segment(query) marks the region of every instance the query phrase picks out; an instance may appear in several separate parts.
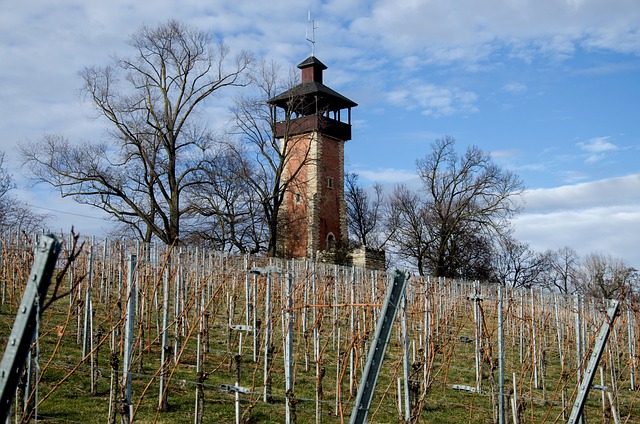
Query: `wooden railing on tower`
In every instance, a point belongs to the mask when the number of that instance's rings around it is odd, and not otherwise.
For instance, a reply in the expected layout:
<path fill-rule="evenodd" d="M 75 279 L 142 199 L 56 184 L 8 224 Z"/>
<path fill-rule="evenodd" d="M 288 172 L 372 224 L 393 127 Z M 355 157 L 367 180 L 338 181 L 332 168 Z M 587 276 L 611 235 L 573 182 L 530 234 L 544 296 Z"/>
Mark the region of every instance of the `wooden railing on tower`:
<path fill-rule="evenodd" d="M 310 115 L 292 119 L 288 121 L 283 121 L 276 123 L 276 138 L 282 138 L 287 136 L 303 134 L 317 130 L 323 134 L 340 140 L 347 141 L 351 139 L 351 126 L 352 125 L 320 115 Z"/>

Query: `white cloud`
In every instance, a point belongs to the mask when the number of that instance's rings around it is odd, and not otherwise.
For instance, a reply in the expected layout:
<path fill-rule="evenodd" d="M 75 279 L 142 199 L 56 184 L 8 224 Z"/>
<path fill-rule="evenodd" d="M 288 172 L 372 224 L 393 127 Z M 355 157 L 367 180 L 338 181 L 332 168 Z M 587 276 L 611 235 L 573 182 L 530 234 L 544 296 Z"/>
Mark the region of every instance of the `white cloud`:
<path fill-rule="evenodd" d="M 605 157 L 605 153 L 613 151 L 618 150 L 618 148 L 615 144 L 610 141 L 611 137 L 606 136 L 604 137 L 599 137 L 593 138 L 585 142 L 581 142 L 577 143 L 577 146 L 584 151 L 588 153 L 585 159 L 585 163 L 593 163 L 597 162 L 601 160 Z"/>
<path fill-rule="evenodd" d="M 527 86 L 520 82 L 514 81 L 504 85 L 502 88 L 505 92 L 513 94 L 522 94 L 526 92 L 527 90 Z"/>
<path fill-rule="evenodd" d="M 505 46 L 524 51 L 533 49 L 545 55 L 561 59 L 572 56 L 578 46 L 629 53 L 639 53 L 640 47 L 638 25 L 640 21 L 640 10 L 635 2 L 624 0 L 563 1 L 551 0 L 529 0 L 515 1 L 505 0 L 438 2 L 423 0 L 403 1 L 379 0 L 372 5 L 370 14 L 354 19 L 352 29 L 363 36 L 377 38 L 381 47 L 400 57 L 419 52 L 428 57 L 439 56 L 443 64 L 459 61 L 489 60 L 491 52 Z M 477 55 L 479 46 L 483 51 L 482 56 Z"/>
<path fill-rule="evenodd" d="M 589 38 L 585 41 L 585 45 L 590 48 L 610 50 L 618 52 L 636 54 L 640 53 L 640 32 L 637 27 L 637 24 L 631 24 L 626 27 L 623 24 L 619 26 L 599 28 L 593 32 Z"/>
<path fill-rule="evenodd" d="M 90 119 L 92 109 L 76 94 L 81 82 L 77 73 L 83 66 L 105 64 L 113 52 L 124 53 L 126 37 L 142 24 L 154 25 L 172 17 L 209 30 L 226 41 L 234 52 L 242 49 L 295 66 L 311 52 L 305 38 L 306 14 L 310 7 L 319 27 L 316 34 L 318 56 L 329 66 L 326 83 L 362 105 L 354 113 L 355 131 L 364 127 L 361 112 L 368 106 L 387 109 L 365 125 L 379 132 L 380 125 L 401 127 L 386 106 L 388 102 L 433 117 L 453 117 L 478 111 L 487 73 L 476 72 L 483 67 L 495 70 L 491 80 L 509 94 L 537 93 L 549 87 L 537 85 L 526 73 L 501 73 L 513 58 L 535 64 L 595 51 L 618 52 L 640 55 L 640 8 L 634 0 L 462 0 L 453 2 L 421 0 L 333 0 L 308 3 L 291 0 L 272 2 L 210 0 L 156 1 L 151 8 L 147 3 L 116 0 L 105 2 L 32 0 L 28 2 L 13 2 L 0 16 L 0 131 L 3 135 L 1 148 L 12 153 L 15 140 L 33 139 L 45 132 L 60 132 L 72 139 L 95 139 L 102 134 L 104 123 Z M 638 175 L 527 192 L 527 209 L 519 220 L 521 232 L 544 244 L 565 236 L 566 243 L 577 248 L 602 239 L 620 251 L 638 231 L 634 200 L 640 198 Z M 358 172 L 364 179 L 391 184 L 416 180 L 415 171 L 400 168 L 411 165 L 416 155 L 403 153 L 391 167 Z M 421 119 L 422 126 L 406 130 L 416 133 L 428 128 L 432 133 L 474 136 L 480 125 L 468 126 L 452 120 Z M 637 61 L 596 60 L 580 62 L 583 74 L 628 74 L 637 70 Z M 577 144 L 587 161 L 593 162 L 620 149 L 611 137 L 598 137 Z M 569 168 L 567 159 L 550 161 L 533 155 L 525 159 L 538 161 L 518 169 L 544 169 L 547 174 Z M 223 122 L 227 99 L 215 98 L 207 112 L 209 122 Z M 386 139 L 378 157 L 400 156 L 395 139 Z M 495 158 L 505 163 L 515 162 L 514 151 L 494 151 Z M 588 171 L 566 171 L 567 181 L 585 181 Z M 574 62 L 566 65 L 575 76 Z M 458 67 L 475 73 L 460 73 Z M 398 88 L 389 92 L 389 83 Z M 529 131 L 525 123 L 519 130 Z M 483 112 L 490 107 L 482 103 Z"/>
<path fill-rule="evenodd" d="M 609 253 L 624 259 L 633 266 L 640 267 L 640 252 L 637 248 L 637 234 L 640 234 L 640 173 L 623 177 L 565 186 L 549 189 L 528 190 L 525 194 L 526 203 L 524 212 L 514 220 L 517 238 L 530 243 L 537 250 L 555 249 L 567 246 L 572 247 L 582 255 L 593 252 Z"/>
<path fill-rule="evenodd" d="M 617 150 L 618 148 L 615 144 L 610 141 L 612 137 L 607 136 L 603 137 L 599 137 L 593 138 L 585 142 L 580 142 L 576 144 L 583 150 L 592 153 L 600 153 L 604 152 Z"/>
<path fill-rule="evenodd" d="M 612 178 L 591 182 L 587 182 L 547 189 L 526 190 L 525 195 L 526 206 L 524 210 L 528 213 L 546 213 L 558 211 L 604 207 L 616 205 L 632 205 L 640 202 L 640 174 L 634 174 L 623 177 Z"/>
<path fill-rule="evenodd" d="M 579 171 L 562 171 L 558 173 L 558 174 L 563 182 L 567 184 L 573 184 L 588 180 L 588 176 L 586 173 Z"/>
<path fill-rule="evenodd" d="M 508 161 L 513 158 L 517 157 L 521 155 L 521 151 L 517 149 L 507 149 L 503 150 L 495 150 L 490 152 L 492 158 L 497 160 L 500 161 Z"/>
<path fill-rule="evenodd" d="M 578 211 L 574 210 L 556 211 L 544 214 L 531 214 L 525 213 L 514 220 L 515 234 L 517 239 L 530 243 L 535 250 L 542 251 L 549 249 L 555 250 L 565 246 L 571 247 L 583 256 L 589 253 L 602 253 L 611 254 L 628 262 L 631 266 L 640 267 L 640 254 L 637 249 L 637 236 L 640 232 L 640 204 L 631 206 L 618 206 L 591 208 Z"/>
<path fill-rule="evenodd" d="M 576 49 L 574 36 L 570 36 L 562 34 L 543 38 L 535 42 L 534 44 L 542 55 L 551 57 L 557 60 L 567 59 L 574 55 Z"/>
<path fill-rule="evenodd" d="M 402 106 L 411 109 L 419 109 L 423 115 L 436 117 L 452 115 L 458 113 L 472 113 L 478 110 L 475 104 L 478 97 L 475 93 L 463 90 L 457 87 L 448 88 L 432 84 L 419 82 L 414 80 L 407 85 L 407 88 L 399 88 L 388 93 L 388 99 L 390 103 Z"/>
<path fill-rule="evenodd" d="M 365 169 L 352 171 L 370 182 L 377 182 L 385 184 L 405 183 L 412 180 L 417 179 L 416 172 L 403 169 L 386 168 L 386 169 L 367 170 Z"/>

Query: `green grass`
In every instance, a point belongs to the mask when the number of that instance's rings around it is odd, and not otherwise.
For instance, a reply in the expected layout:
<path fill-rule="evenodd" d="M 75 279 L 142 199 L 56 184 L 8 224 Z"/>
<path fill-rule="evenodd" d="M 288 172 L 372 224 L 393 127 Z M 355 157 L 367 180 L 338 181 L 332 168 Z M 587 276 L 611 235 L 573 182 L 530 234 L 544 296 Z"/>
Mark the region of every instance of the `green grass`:
<path fill-rule="evenodd" d="M 80 364 L 82 348 L 77 342 L 77 311 L 75 307 L 67 326 L 65 321 L 69 310 L 69 299 L 62 299 L 45 312 L 41 321 L 40 353 L 39 364 L 43 371 L 37 394 L 41 400 L 48 396 L 38 407 L 39 421 L 49 423 L 104 423 L 108 417 L 110 381 L 110 333 L 122 314 L 116 299 L 100 300 L 94 291 L 95 328 L 103 331 L 104 343 L 98 350 L 99 377 L 96 396 L 90 394 L 90 371 L 88 361 Z M 441 309 L 434 294 L 432 308 L 434 355 L 430 358 L 431 378 L 418 421 L 424 423 L 490 423 L 494 421 L 490 384 L 490 363 L 496 364 L 496 321 L 494 304 L 485 302 L 485 319 L 491 350 L 485 350 L 483 393 L 472 393 L 451 389 L 454 384 L 475 386 L 473 305 L 462 296 L 445 301 Z M 150 295 L 156 285 L 152 279 L 144 279 L 139 285 L 145 308 L 144 323 L 150 325 L 142 337 L 138 331 L 133 364 L 133 407 L 137 408 L 135 420 L 140 423 L 193 423 L 196 385 L 196 330 L 184 341 L 186 348 L 178 364 L 174 367 L 168 393 L 169 411 L 157 412 L 159 380 L 155 377 L 160 366 L 160 344 L 156 326 L 162 311 L 154 310 Z M 505 379 L 507 393 L 512 390 L 512 372 L 517 374 L 523 423 L 561 422 L 560 390 L 564 380 L 570 403 L 577 383 L 571 338 L 567 340 L 565 379 L 561 378 L 560 361 L 555 343 L 555 329 L 548 318 L 538 317 L 540 325 L 536 339 L 546 355 L 545 390 L 533 388 L 530 335 L 526 330 L 523 347 L 524 361 L 520 362 L 520 339 L 515 336 L 521 320 L 516 319 L 512 308 L 505 334 Z M 216 281 L 221 287 L 208 307 L 210 349 L 204 358 L 205 382 L 204 423 L 232 423 L 235 419 L 234 394 L 220 391 L 222 384 L 235 384 L 235 373 L 230 364 L 231 352 L 237 352 L 239 339 L 237 332 L 228 345 L 228 301 L 235 304 L 232 323 L 244 323 L 244 274 L 219 274 L 206 274 L 204 281 Z M 339 306 L 340 352 L 338 358 L 337 335 L 334 331 L 333 307 L 319 306 L 317 310 L 321 326 L 322 365 L 326 371 L 323 381 L 322 423 L 348 422 L 354 398 L 349 393 L 349 346 L 352 341 L 350 331 L 350 306 Z M 251 337 L 244 337 L 241 386 L 250 388 L 254 393 L 241 396 L 241 411 L 247 423 L 283 423 L 285 415 L 284 377 L 279 285 L 274 283 L 273 337 L 275 356 L 271 372 L 274 403 L 262 402 L 263 361 L 252 362 Z M 393 331 L 369 415 L 370 423 L 388 423 L 401 422 L 398 406 L 397 379 L 402 376 L 402 350 L 398 324 Z M 298 423 L 314 423 L 316 419 L 316 366 L 310 358 L 308 372 L 304 367 L 305 340 L 301 326 L 303 309 L 296 309 L 294 339 L 296 415 Z M 364 333 L 355 341 L 356 379 L 360 378 L 369 345 L 364 340 L 373 334 L 373 306 L 356 306 L 356 329 Z M 619 411 L 624 422 L 640 422 L 640 393 L 622 389 L 618 391 Z M 419 359 L 419 337 L 424 313 L 420 305 L 411 304 L 407 325 Z M 586 413 L 592 422 L 606 421 L 607 413 L 602 411 L 601 392 L 591 392 Z M 628 386 L 624 351 L 610 358 L 608 351 L 603 358 L 603 364 L 620 362 L 622 368 L 616 368 L 619 384 Z M 0 337 L 6 337 L 12 325 L 15 308 L 5 304 L 0 309 Z M 329 305 L 333 299 L 332 279 L 318 283 L 318 304 Z M 264 320 L 264 279 L 259 279 L 256 313 Z M 336 375 L 343 372 L 341 413 L 336 414 Z M 305 281 L 298 282 L 295 304 L 300 305 Z M 122 335 L 116 339 L 122 371 Z M 187 322 L 194 325 L 195 312 L 190 308 Z M 384 280 L 378 280 L 378 298 L 384 291 Z M 47 364 L 58 343 L 61 330 L 62 339 L 51 361 Z M 510 421 L 511 409 L 507 403 L 507 416 Z M 171 326 L 170 339 L 173 344 L 174 330 Z M 50 390 L 66 378 L 49 396 Z M 568 312 L 566 322 L 571 323 L 571 316 Z M 419 378 L 423 372 L 414 370 Z M 492 374 L 497 380 L 497 368 Z M 358 287 L 365 292 L 368 286 Z M 608 367 L 605 373 L 610 382 Z M 347 304 L 340 298 L 338 304 Z M 623 339 L 617 345 L 625 346 Z M 161 305 L 162 293 L 158 292 Z"/>

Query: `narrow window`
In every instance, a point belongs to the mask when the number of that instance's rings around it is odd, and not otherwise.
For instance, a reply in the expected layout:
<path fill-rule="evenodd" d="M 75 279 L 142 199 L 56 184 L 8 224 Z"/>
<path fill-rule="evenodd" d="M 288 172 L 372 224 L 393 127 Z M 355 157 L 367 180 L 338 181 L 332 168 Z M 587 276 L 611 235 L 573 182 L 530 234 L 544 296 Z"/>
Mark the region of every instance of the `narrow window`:
<path fill-rule="evenodd" d="M 328 177 L 327 182 L 327 187 L 331 189 L 335 188 L 334 187 L 334 182 L 332 177 Z"/>
<path fill-rule="evenodd" d="M 335 237 L 332 232 L 327 235 L 326 246 L 326 250 L 330 250 L 334 248 L 335 246 Z"/>

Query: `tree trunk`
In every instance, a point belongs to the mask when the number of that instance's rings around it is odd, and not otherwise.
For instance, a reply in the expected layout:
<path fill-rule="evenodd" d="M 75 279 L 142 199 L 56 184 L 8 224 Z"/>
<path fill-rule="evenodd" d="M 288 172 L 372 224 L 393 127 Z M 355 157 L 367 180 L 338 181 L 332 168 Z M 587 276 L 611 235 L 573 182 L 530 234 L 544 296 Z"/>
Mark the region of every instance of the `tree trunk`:
<path fill-rule="evenodd" d="M 277 251 L 278 230 L 277 219 L 277 214 L 274 218 L 273 216 L 271 220 L 276 222 L 269 222 L 269 240 L 267 250 L 267 257 L 276 257 L 278 252 Z"/>
<path fill-rule="evenodd" d="M 108 424 L 116 424 L 117 401 L 118 385 L 118 376 L 119 360 L 118 356 L 116 352 L 112 351 L 111 353 L 109 362 L 111 367 L 111 374 L 109 405 L 109 409 Z"/>
<path fill-rule="evenodd" d="M 204 411 L 204 382 L 207 376 L 205 372 L 201 371 L 197 374 L 196 397 L 196 409 L 195 424 L 201 424 L 203 419 Z"/>
<path fill-rule="evenodd" d="M 173 353 L 173 347 L 169 345 L 164 346 L 165 359 L 163 364 L 161 364 L 162 369 L 161 372 L 162 387 L 162 391 L 160 394 L 159 410 L 162 412 L 165 412 L 169 410 L 168 396 L 168 388 L 167 384 L 169 372 L 169 367 Z"/>

